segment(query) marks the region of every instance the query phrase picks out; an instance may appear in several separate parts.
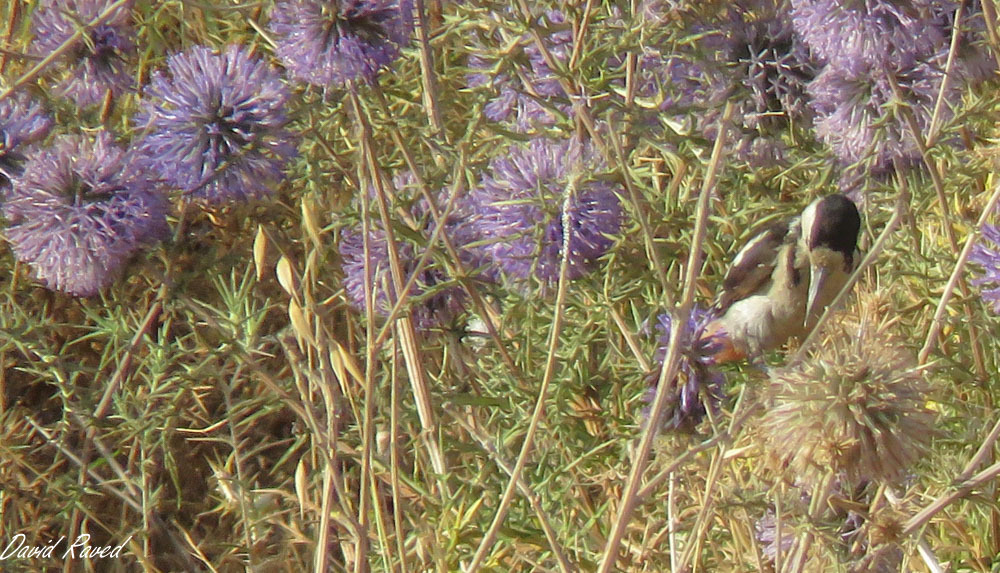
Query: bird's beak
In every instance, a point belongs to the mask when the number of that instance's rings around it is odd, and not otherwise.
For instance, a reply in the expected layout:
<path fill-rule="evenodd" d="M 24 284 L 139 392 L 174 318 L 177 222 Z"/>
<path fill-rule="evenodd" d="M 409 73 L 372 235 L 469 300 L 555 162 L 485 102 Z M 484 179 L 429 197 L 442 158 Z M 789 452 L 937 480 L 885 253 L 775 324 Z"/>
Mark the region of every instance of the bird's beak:
<path fill-rule="evenodd" d="M 807 305 L 804 321 L 804 325 L 808 325 L 810 319 L 813 315 L 814 308 L 818 295 L 827 279 L 830 271 L 827 267 L 818 265 L 810 265 L 810 283 L 808 292 Z"/>

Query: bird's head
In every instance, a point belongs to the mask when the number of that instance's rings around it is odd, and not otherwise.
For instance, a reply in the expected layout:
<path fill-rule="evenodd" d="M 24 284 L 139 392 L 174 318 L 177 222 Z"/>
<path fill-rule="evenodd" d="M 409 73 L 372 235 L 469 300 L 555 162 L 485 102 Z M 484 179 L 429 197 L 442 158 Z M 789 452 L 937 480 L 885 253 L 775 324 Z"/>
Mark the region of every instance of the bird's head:
<path fill-rule="evenodd" d="M 801 219 L 802 239 L 808 255 L 810 270 L 810 279 L 805 322 L 812 316 L 817 297 L 830 274 L 840 268 L 847 272 L 854 268 L 854 260 L 858 236 L 861 224 L 860 215 L 854 203 L 844 195 L 836 194 L 817 199 L 804 210 Z"/>

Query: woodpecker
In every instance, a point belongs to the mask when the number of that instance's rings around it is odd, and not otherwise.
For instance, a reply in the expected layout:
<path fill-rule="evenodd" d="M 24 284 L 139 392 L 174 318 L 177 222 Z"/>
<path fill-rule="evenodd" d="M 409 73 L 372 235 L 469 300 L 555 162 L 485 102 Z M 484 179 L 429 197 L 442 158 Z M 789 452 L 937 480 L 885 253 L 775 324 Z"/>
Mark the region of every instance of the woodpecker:
<path fill-rule="evenodd" d="M 860 215 L 854 203 L 845 196 L 837 194 L 820 198 L 808 205 L 798 217 L 771 226 L 754 237 L 737 254 L 723 280 L 723 288 L 712 308 L 717 318 L 708 324 L 701 338 L 704 347 L 709 348 L 716 364 L 758 357 L 764 352 L 780 346 L 792 337 L 804 338 L 811 332 L 824 310 L 842 288 L 859 263 L 860 255 L 856 245 L 861 223 Z"/>

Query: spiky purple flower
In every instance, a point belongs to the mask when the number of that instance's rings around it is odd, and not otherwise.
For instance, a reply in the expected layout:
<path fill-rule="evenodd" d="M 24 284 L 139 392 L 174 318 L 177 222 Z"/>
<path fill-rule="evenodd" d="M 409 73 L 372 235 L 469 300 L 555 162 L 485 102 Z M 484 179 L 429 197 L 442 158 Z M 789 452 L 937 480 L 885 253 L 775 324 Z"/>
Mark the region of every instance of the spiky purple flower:
<path fill-rule="evenodd" d="M 50 288 L 81 296 L 91 296 L 114 281 L 130 257 L 141 249 L 163 238 L 168 231 L 166 220 L 167 202 L 140 172 L 128 163 L 125 152 L 115 144 L 107 132 L 102 131 L 93 139 L 76 136 L 63 136 L 50 148 L 40 150 L 25 165 L 23 174 L 15 178 L 3 211 L 10 224 L 4 233 L 18 260 L 29 264 L 41 280 Z"/>
<path fill-rule="evenodd" d="M 919 157 L 919 148 L 906 120 L 892 104 L 899 101 L 890 82 L 894 80 L 899 88 L 899 93 L 920 130 L 916 137 L 926 134 L 944 75 L 937 67 L 924 64 L 891 75 L 885 70 L 873 70 L 861 64 L 855 66 L 826 66 L 809 87 L 816 116 L 815 123 L 817 136 L 832 148 L 844 166 L 867 160 L 876 172 L 888 169 L 892 160 L 913 161 Z M 946 97 L 957 98 L 959 87 L 952 81 Z M 950 106 L 945 106 L 943 119 L 950 117 Z"/>
<path fill-rule="evenodd" d="M 10 180 L 21 173 L 21 167 L 25 158 L 24 147 L 41 139 L 47 134 L 52 124 L 51 119 L 44 113 L 40 104 L 31 100 L 22 92 L 0 102 L 0 193 L 5 192 L 9 186 Z"/>
<path fill-rule="evenodd" d="M 489 88 L 495 93 L 484 107 L 484 116 L 491 121 L 503 123 L 517 131 L 525 132 L 536 126 L 547 126 L 555 123 L 559 115 L 568 115 L 572 108 L 558 77 L 548 64 L 544 55 L 530 34 L 525 34 L 515 39 L 507 39 L 499 31 L 475 43 L 467 62 L 470 72 L 466 77 L 470 88 Z M 549 56 L 558 62 L 567 63 L 572 50 L 573 35 L 564 15 L 558 11 L 550 11 L 537 20 L 537 27 Z"/>
<path fill-rule="evenodd" d="M 763 130 L 807 117 L 806 85 L 816 75 L 816 67 L 810 58 L 806 47 L 795 34 L 791 21 L 778 2 L 769 0 L 753 2 L 754 6 L 736 5 L 731 9 L 730 22 L 727 28 L 728 42 L 728 60 L 735 70 L 746 95 L 741 111 L 745 124 L 752 129 Z"/>
<path fill-rule="evenodd" d="M 409 42 L 413 21 L 411 0 L 286 0 L 277 2 L 272 11 L 270 27 L 276 38 L 277 45 L 276 52 L 294 79 L 319 86 L 339 86 L 358 79 L 373 81 L 380 69 L 388 65 L 398 57 L 401 49 Z"/>
<path fill-rule="evenodd" d="M 511 279 L 524 280 L 534 276 L 544 282 L 552 282 L 558 279 L 563 251 L 564 233 L 569 231 L 568 278 L 577 278 L 588 272 L 595 261 L 609 250 L 622 224 L 622 212 L 617 193 L 621 192 L 620 185 L 588 176 L 604 168 L 604 161 L 591 145 L 574 140 L 554 140 L 539 138 L 524 146 L 515 146 L 492 160 L 479 188 L 472 192 L 472 201 L 478 215 L 471 220 L 482 237 L 483 247 L 495 264 Z M 563 209 L 566 192 L 572 193 L 567 209 Z"/>
<path fill-rule="evenodd" d="M 813 52 L 821 61 L 835 65 L 864 65 L 877 69 L 888 67 L 894 69 L 909 68 L 941 51 L 949 42 L 943 28 L 945 14 L 954 13 L 957 3 L 949 0 L 915 0 L 904 2 L 889 0 L 792 0 L 791 14 L 796 29 Z"/>
<path fill-rule="evenodd" d="M 130 63 L 136 50 L 134 29 L 130 23 L 127 3 L 117 10 L 103 23 L 88 30 L 73 46 L 63 58 L 64 66 L 69 69 L 69 74 L 57 89 L 60 94 L 71 99 L 81 107 L 103 102 L 108 92 L 117 97 L 134 86 Z M 78 30 L 101 15 L 112 4 L 112 0 L 44 0 L 34 15 L 32 23 L 35 39 L 32 49 L 35 54 L 44 57 L 56 50 Z"/>
<path fill-rule="evenodd" d="M 974 285 L 982 287 L 980 295 L 984 302 L 990 304 L 995 312 L 1000 313 L 1000 230 L 997 226 L 986 224 L 982 230 L 983 238 L 974 247 L 969 261 L 983 268 L 983 274 L 972 281 Z"/>
<path fill-rule="evenodd" d="M 231 45 L 220 54 L 204 46 L 197 46 L 167 58 L 168 73 L 157 72 L 153 75 L 141 108 L 134 121 L 138 130 L 147 132 L 138 145 L 138 152 L 144 159 L 143 165 L 159 174 L 163 182 L 190 197 L 201 198 L 213 203 L 248 200 L 268 195 L 283 177 L 282 167 L 296 152 L 288 130 L 285 110 L 289 95 L 276 70 L 241 46 Z"/>
<path fill-rule="evenodd" d="M 903 3 L 880 0 L 851 1 L 843 0 L 794 0 L 792 14 L 796 28 L 810 48 L 827 65 L 808 88 L 816 115 L 816 129 L 818 137 L 831 146 L 843 165 L 853 165 L 864 161 L 865 174 L 884 172 L 893 161 L 912 162 L 919 158 L 919 147 L 914 138 L 926 136 L 936 101 L 944 84 L 950 37 L 958 3 L 947 0 L 919 0 Z M 941 119 L 948 120 L 966 82 L 981 79 L 985 59 L 974 49 L 967 49 L 971 36 L 964 35 L 959 38 L 959 52 L 945 91 Z M 898 110 L 901 103 L 913 117 L 920 133 L 915 134 Z M 846 179 L 858 178 L 847 171 Z"/>
<path fill-rule="evenodd" d="M 371 291 L 367 286 L 365 270 L 364 232 L 361 225 L 342 231 L 339 247 L 345 277 L 344 284 L 348 297 L 355 307 L 364 312 L 369 291 L 374 294 L 373 309 L 379 316 L 387 317 L 398 298 L 398 292 L 391 273 L 388 237 L 380 219 L 375 214 L 372 228 L 368 231 L 369 253 L 368 261 L 372 279 Z M 465 293 L 432 258 L 421 270 L 408 293 L 408 300 L 405 304 L 417 328 L 425 330 L 446 325 L 457 317 L 464 309 Z M 419 227 L 416 232 L 422 240 L 420 244 L 405 238 L 414 236 L 414 229 L 399 229 L 394 234 L 404 284 L 412 277 L 432 235 L 435 223 L 425 200 L 421 198 L 412 202 L 410 209 L 414 224 Z M 444 221 L 446 232 L 458 250 L 459 257 L 470 272 L 478 266 L 471 252 L 466 249 L 464 241 L 470 240 L 464 208 L 460 208 Z M 407 172 L 394 177 L 395 197 L 403 201 L 411 200 L 415 185 L 413 175 Z"/>
<path fill-rule="evenodd" d="M 712 338 L 705 338 L 706 328 L 715 317 L 711 311 L 694 306 L 684 332 L 679 342 L 680 358 L 676 378 L 671 381 L 673 395 L 668 397 L 668 407 L 661 425 L 665 430 L 690 429 L 699 423 L 710 409 L 714 411 L 723 397 L 724 375 L 714 367 L 713 353 L 718 350 Z M 664 313 L 657 318 L 658 344 L 655 359 L 661 367 L 668 351 L 673 327 L 673 319 L 670 313 Z M 659 380 L 659 368 L 649 378 L 651 386 L 646 395 L 646 401 L 651 402 L 656 392 L 656 385 Z M 643 415 L 649 415 L 648 408 Z"/>
<path fill-rule="evenodd" d="M 715 20 L 708 22 L 694 16 L 685 26 L 686 35 L 669 46 L 643 45 L 634 74 L 636 104 L 641 109 L 656 109 L 655 122 L 662 123 L 685 139 L 694 132 L 709 140 L 716 138 L 724 104 L 729 100 L 735 104 L 729 135 L 729 157 L 734 157 L 755 166 L 769 166 L 784 155 L 780 138 L 790 125 L 807 123 L 810 117 L 805 87 L 816 71 L 806 48 L 796 36 L 786 12 L 776 0 L 747 0 L 730 4 Z M 643 22 L 666 22 L 679 17 L 677 7 L 647 1 L 639 7 Z M 624 77 L 624 58 L 616 54 L 611 57 L 606 67 Z M 631 20 L 622 18 L 621 25 L 633 31 L 635 25 Z"/>

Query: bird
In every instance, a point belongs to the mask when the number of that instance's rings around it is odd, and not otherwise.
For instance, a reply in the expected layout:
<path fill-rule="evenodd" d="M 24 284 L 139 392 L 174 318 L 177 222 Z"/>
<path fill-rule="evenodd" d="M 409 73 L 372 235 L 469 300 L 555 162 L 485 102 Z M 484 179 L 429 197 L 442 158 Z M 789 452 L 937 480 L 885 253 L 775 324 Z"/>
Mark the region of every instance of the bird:
<path fill-rule="evenodd" d="M 715 318 L 708 323 L 698 341 L 712 362 L 718 364 L 748 359 L 760 359 L 764 352 L 777 348 L 793 337 L 803 338 L 811 332 L 825 309 L 844 286 L 861 261 L 857 242 L 862 219 L 854 202 L 842 194 L 832 194 L 814 200 L 797 217 L 771 225 L 752 238 L 735 256 L 723 279 L 722 288 L 711 309 Z"/>

